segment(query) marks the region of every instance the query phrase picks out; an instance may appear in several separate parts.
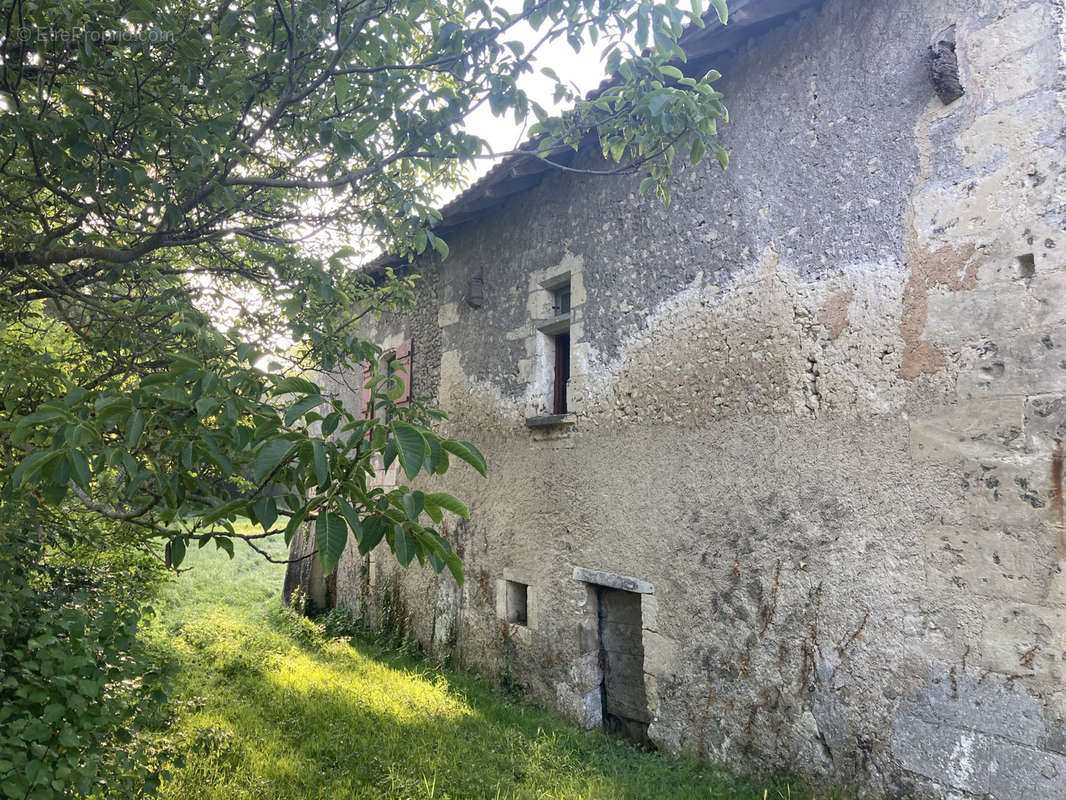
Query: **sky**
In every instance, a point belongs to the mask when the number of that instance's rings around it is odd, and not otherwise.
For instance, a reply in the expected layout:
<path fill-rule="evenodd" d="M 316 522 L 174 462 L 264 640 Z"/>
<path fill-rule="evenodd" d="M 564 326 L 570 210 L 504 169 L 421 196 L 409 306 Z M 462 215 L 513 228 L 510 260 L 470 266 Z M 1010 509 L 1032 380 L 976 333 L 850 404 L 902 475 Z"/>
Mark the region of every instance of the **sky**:
<path fill-rule="evenodd" d="M 575 85 L 582 95 L 596 88 L 605 76 L 604 65 L 599 56 L 610 40 L 603 36 L 596 47 L 587 42 L 577 54 L 563 37 L 543 45 L 534 56 L 533 71 L 520 77 L 519 84 L 532 101 L 536 101 L 550 113 L 557 114 L 565 110 L 565 103 L 557 106 L 553 97 L 555 82 L 540 73 L 541 69 L 548 67 L 555 71 L 561 80 Z M 525 130 L 537 120 L 532 114 L 522 126 L 516 124 L 512 114 L 495 118 L 486 103 L 467 118 L 466 131 L 486 140 L 494 152 L 513 150 L 527 138 Z M 524 26 L 511 38 L 519 40 L 529 47 L 540 37 L 536 32 Z M 498 161 L 485 159 L 478 162 L 470 183 L 489 171 Z M 520 8 L 521 3 L 508 2 L 499 4 L 509 8 Z"/>

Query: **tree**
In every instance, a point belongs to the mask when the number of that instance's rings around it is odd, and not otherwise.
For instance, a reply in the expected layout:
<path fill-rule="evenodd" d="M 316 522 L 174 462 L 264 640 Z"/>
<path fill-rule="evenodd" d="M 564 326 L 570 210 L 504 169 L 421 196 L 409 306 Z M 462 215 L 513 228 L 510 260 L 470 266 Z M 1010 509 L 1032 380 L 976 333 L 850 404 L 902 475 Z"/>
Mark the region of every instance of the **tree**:
<path fill-rule="evenodd" d="M 397 408 L 400 387 L 389 373 L 371 376 L 372 404 L 388 413 L 367 415 L 322 388 L 314 371 L 379 360 L 379 350 L 356 335 L 360 316 L 411 301 L 412 275 L 374 281 L 356 269 L 371 247 L 406 256 L 449 249 L 434 233 L 436 191 L 458 185 L 471 162 L 494 155 L 463 124 L 482 105 L 522 121 L 533 115 L 536 146 L 515 155 L 552 161 L 582 146 L 599 146 L 607 172 L 644 172 L 643 191 L 657 190 L 666 202 L 674 154 L 726 156 L 715 140 L 716 122 L 726 116 L 713 71 L 697 78 L 682 75 L 679 39 L 685 23 L 703 26 L 701 0 L 683 11 L 674 0 L 529 0 L 517 11 L 479 0 L 228 0 L 208 5 L 189 0 L 0 0 L 0 552 L 0 667 L 0 795 L 36 798 L 83 792 L 96 780 L 101 733 L 116 734 L 128 717 L 86 712 L 86 687 L 111 698 L 136 670 L 130 635 L 138 604 L 114 594 L 114 573 L 79 568 L 85 552 L 140 552 L 177 568 L 192 544 L 226 550 L 312 525 L 324 569 L 332 570 L 351 535 L 364 553 L 384 541 L 404 566 L 417 559 L 462 579 L 462 564 L 435 527 L 445 512 L 466 516 L 464 503 L 448 494 L 372 487 L 373 464 L 398 460 L 407 478 L 443 473 L 456 458 L 485 475 L 486 464 L 474 444 L 442 438 L 432 427 L 442 414 L 418 402 Z M 576 49 L 604 38 L 613 84 L 588 101 L 546 69 L 573 111 L 551 118 L 518 85 L 546 43 L 562 36 Z M 97 658 L 93 681 L 73 679 Z M 711 0 L 724 23 L 725 2 Z"/>
<path fill-rule="evenodd" d="M 355 336 L 358 315 L 410 298 L 410 278 L 374 283 L 354 268 L 366 242 L 409 256 L 431 247 L 446 257 L 447 244 L 434 235 L 434 191 L 460 181 L 463 167 L 486 153 L 485 143 L 463 129 L 463 120 L 483 103 L 520 121 L 533 113 L 538 145 L 524 157 L 549 159 L 594 138 L 610 163 L 603 171 L 647 171 L 643 188 L 665 190 L 675 152 L 723 152 L 714 139 L 716 121 L 726 115 L 711 74 L 688 78 L 671 62 L 684 57 L 678 42 L 686 20 L 703 25 L 700 0 L 685 12 L 672 0 L 634 4 L 629 0 L 528 0 L 519 12 L 474 0 L 236 0 L 209 6 L 192 1 L 4 0 L 6 25 L 0 51 L 0 215 L 0 309 L 7 333 L 33 330 L 40 340 L 63 339 L 61 351 L 40 350 L 5 363 L 3 439 L 4 502 L 21 502 L 33 526 L 76 509 L 138 528 L 146 540 L 165 540 L 175 567 L 191 541 L 231 550 L 234 537 L 250 542 L 313 522 L 326 571 L 335 564 L 350 530 L 364 551 L 384 539 L 404 566 L 416 557 L 461 576 L 461 565 L 442 536 L 419 520 L 466 510 L 454 497 L 368 487 L 373 456 L 399 460 L 408 479 L 445 471 L 454 455 L 484 474 L 485 463 L 474 445 L 441 438 L 431 428 L 439 413 L 419 405 L 397 409 L 395 380 L 374 377 L 374 400 L 390 411 L 367 420 L 304 376 L 315 367 L 376 360 L 377 349 Z M 574 111 L 552 119 L 517 85 L 544 43 L 563 36 L 576 48 L 609 36 L 606 58 L 616 82 L 596 98 L 583 102 L 557 77 L 557 96 L 577 100 Z M 296 341 L 296 371 L 263 363 L 281 335 Z M 224 334 L 211 325 L 210 310 L 228 312 L 233 327 Z M 244 534 L 232 524 L 242 518 L 262 530 Z M 530 47 L 516 37 L 523 27 L 537 33 Z M 713 0 L 723 22 L 725 3 Z"/>

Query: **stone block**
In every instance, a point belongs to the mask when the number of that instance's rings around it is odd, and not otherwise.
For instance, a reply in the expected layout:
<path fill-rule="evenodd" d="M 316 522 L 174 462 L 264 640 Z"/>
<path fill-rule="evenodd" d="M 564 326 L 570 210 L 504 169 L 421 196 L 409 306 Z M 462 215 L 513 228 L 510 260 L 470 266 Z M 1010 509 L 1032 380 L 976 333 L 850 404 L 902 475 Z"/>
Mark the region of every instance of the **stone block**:
<path fill-rule="evenodd" d="M 570 683 L 583 693 L 599 686 L 602 680 L 602 674 L 598 650 L 583 654 L 571 663 L 569 671 Z"/>
<path fill-rule="evenodd" d="M 958 382 L 959 398 L 972 398 L 993 395 L 1026 395 L 1052 393 L 1066 393 L 1066 327 L 1056 326 L 1000 339 L 991 339 L 976 346 L 963 349 Z"/>
<path fill-rule="evenodd" d="M 503 578 L 495 581 L 495 609 L 497 618 L 502 619 L 507 619 L 506 596 L 507 598 L 506 582 Z"/>
<path fill-rule="evenodd" d="M 1023 417 L 1023 399 L 1019 397 L 993 397 L 959 403 L 942 409 L 937 414 L 911 420 L 910 454 L 915 461 L 953 460 L 960 457 L 975 459 L 1004 457 L 1022 445 Z"/>
<path fill-rule="evenodd" d="M 898 713 L 915 717 L 946 727 L 1000 737 L 1020 745 L 1037 747 L 1047 732 L 1040 703 L 1025 693 L 1011 689 L 991 678 L 983 680 L 970 674 L 957 671 L 953 675 L 941 664 L 929 680 L 914 697 L 901 703 Z"/>
<path fill-rule="evenodd" d="M 1042 529 L 1017 529 L 1005 530 L 997 526 L 986 527 L 936 526 L 925 533 L 925 559 L 929 584 L 948 590 L 959 590 L 983 596 L 991 596 L 1038 602 L 1047 597 L 1051 582 L 1050 553 Z"/>
<path fill-rule="evenodd" d="M 1052 798 L 1066 797 L 1066 756 L 1022 746 L 1009 742 L 995 741 L 992 747 L 992 760 L 989 767 L 989 794 L 997 800 Z"/>
<path fill-rule="evenodd" d="M 678 643 L 674 640 L 646 629 L 643 634 L 644 660 L 643 671 L 662 680 L 667 680 L 673 676 L 676 670 L 679 648 Z"/>
<path fill-rule="evenodd" d="M 441 304 L 438 309 L 438 327 L 443 328 L 454 324 L 459 321 L 458 304 L 453 302 Z"/>
<path fill-rule="evenodd" d="M 1039 43 L 1049 35 L 1048 25 L 1045 21 L 1048 5 L 1037 3 L 1008 14 L 986 26 L 970 32 L 965 39 L 966 56 L 972 70 L 982 73 L 998 63 L 1011 60 L 1018 53 Z"/>
<path fill-rule="evenodd" d="M 1066 395 L 1045 395 L 1025 398 L 1023 423 L 1027 450 L 1049 452 L 1053 450 L 1057 440 L 1066 441 Z"/>
<path fill-rule="evenodd" d="M 579 691 L 565 683 L 556 683 L 556 707 L 559 712 L 576 723 L 584 730 L 594 730 L 602 724 L 603 717 L 601 693 L 598 689 L 593 691 Z"/>
<path fill-rule="evenodd" d="M 599 645 L 599 640 L 597 627 L 595 624 L 581 623 L 578 628 L 579 636 L 579 650 L 581 654 L 594 653 L 598 653 Z"/>
<path fill-rule="evenodd" d="M 1045 41 L 1025 52 L 1016 53 L 1011 57 L 988 66 L 975 76 L 976 82 L 983 91 L 989 108 L 1004 104 L 1041 89 L 1044 85 L 1048 70 L 1056 68 L 1054 51 L 1045 34 Z"/>
<path fill-rule="evenodd" d="M 928 314 L 924 338 L 935 344 L 949 347 L 958 343 L 1015 334 L 1032 325 L 1042 308 L 1039 300 L 1021 282 L 1003 282 L 969 291 L 931 291 L 927 297 Z"/>
<path fill-rule="evenodd" d="M 893 753 L 903 768 L 959 790 L 982 796 L 989 790 L 989 767 L 993 750 L 993 738 L 975 732 L 944 726 L 938 722 L 932 722 L 906 713 L 897 715 L 893 722 L 891 745 Z"/>
<path fill-rule="evenodd" d="M 1066 609 L 1019 602 L 991 601 L 984 605 L 985 624 L 980 649 L 979 663 L 988 669 L 1008 675 L 1023 675 L 1046 685 L 1059 685 L 1066 680 Z"/>
<path fill-rule="evenodd" d="M 653 593 L 654 589 L 651 583 L 637 578 L 597 570 L 593 570 L 574 566 L 573 573 L 573 580 L 636 593 Z"/>
<path fill-rule="evenodd" d="M 641 597 L 641 611 L 643 626 L 646 630 L 654 631 L 658 631 L 658 602 L 655 596 L 651 594 L 643 594 Z"/>

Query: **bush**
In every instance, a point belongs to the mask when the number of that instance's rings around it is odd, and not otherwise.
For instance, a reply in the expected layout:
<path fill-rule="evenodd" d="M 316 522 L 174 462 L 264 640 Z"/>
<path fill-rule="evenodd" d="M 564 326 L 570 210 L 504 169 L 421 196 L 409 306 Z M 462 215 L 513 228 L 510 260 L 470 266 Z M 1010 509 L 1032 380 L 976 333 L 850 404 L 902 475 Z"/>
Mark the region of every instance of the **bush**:
<path fill-rule="evenodd" d="M 135 797 L 152 792 L 159 781 L 153 773 L 152 756 L 140 742 L 138 733 L 163 706 L 157 668 L 136 638 L 144 602 L 160 572 L 148 565 L 143 555 L 125 550 L 92 549 L 92 558 L 87 558 L 85 538 L 46 541 L 46 534 L 23 530 L 17 524 L 0 528 L 0 797 L 24 800 L 45 800 L 92 795 Z"/>

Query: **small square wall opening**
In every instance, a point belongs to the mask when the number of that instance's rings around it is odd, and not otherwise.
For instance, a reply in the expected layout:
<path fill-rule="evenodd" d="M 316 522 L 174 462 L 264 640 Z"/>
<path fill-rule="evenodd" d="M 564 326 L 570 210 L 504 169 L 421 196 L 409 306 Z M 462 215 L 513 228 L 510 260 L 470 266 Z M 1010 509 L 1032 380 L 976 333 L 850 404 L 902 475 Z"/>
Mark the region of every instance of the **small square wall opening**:
<path fill-rule="evenodd" d="M 1016 262 L 1018 277 L 1025 279 L 1034 277 L 1036 272 L 1035 258 L 1033 253 L 1026 253 L 1016 257 Z"/>
<path fill-rule="evenodd" d="M 508 623 L 523 626 L 528 625 L 528 585 L 508 580 L 506 584 L 506 618 Z"/>

